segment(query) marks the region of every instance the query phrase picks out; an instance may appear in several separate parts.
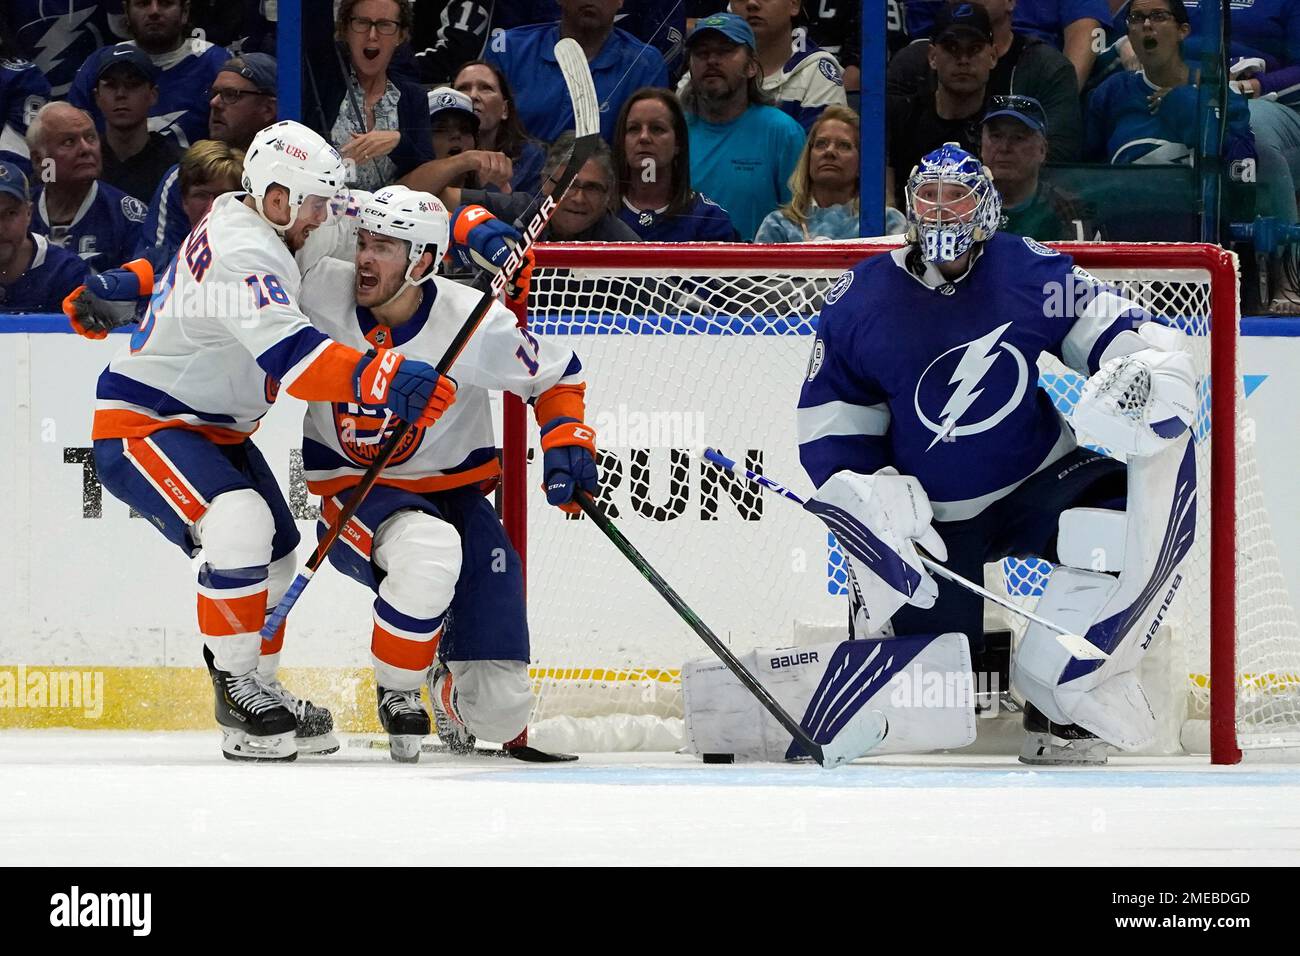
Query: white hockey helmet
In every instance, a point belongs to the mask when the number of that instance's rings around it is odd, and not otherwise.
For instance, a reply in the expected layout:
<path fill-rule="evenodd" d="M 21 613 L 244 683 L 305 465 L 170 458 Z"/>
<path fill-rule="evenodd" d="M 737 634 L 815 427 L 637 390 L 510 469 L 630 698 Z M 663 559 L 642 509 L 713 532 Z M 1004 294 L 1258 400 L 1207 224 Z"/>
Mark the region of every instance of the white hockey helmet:
<path fill-rule="evenodd" d="M 1001 222 L 1001 199 L 994 185 L 992 174 L 977 158 L 954 143 L 949 143 L 925 155 L 911 172 L 905 190 L 909 241 L 918 245 L 925 260 L 931 262 L 952 262 L 964 255 L 974 243 L 987 240 L 995 234 Z"/>
<path fill-rule="evenodd" d="M 305 199 L 310 196 L 317 196 L 332 200 L 346 189 L 346 167 L 340 154 L 317 133 L 302 124 L 292 121 L 280 121 L 259 131 L 254 137 L 245 157 L 242 184 L 245 191 L 254 198 L 259 212 L 278 232 L 283 233 L 292 226 Z M 274 185 L 282 186 L 289 192 L 290 222 L 285 225 L 276 224 L 267 219 L 263 204 L 266 193 Z"/>
<path fill-rule="evenodd" d="M 426 192 L 416 191 L 400 185 L 390 185 L 377 191 L 361 206 L 358 216 L 358 227 L 387 237 L 406 240 L 408 244 L 408 266 L 404 284 L 420 285 L 435 274 L 450 245 L 449 213 L 438 197 Z M 434 257 L 432 266 L 420 279 L 413 278 L 412 274 L 422 255 L 430 247 Z"/>

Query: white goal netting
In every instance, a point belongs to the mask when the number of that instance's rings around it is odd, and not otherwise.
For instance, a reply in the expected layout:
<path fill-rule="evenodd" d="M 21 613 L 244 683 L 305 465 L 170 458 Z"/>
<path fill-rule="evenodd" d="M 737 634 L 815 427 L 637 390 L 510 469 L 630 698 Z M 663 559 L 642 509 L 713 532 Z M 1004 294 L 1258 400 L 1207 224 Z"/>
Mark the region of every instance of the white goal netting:
<path fill-rule="evenodd" d="M 709 444 L 805 495 L 812 491 L 796 456 L 795 408 L 822 297 L 847 264 L 891 248 L 879 243 L 832 247 L 732 247 L 726 252 L 691 246 L 642 247 L 635 251 L 577 247 L 540 256 L 529 304 L 529 326 L 538 333 L 570 337 L 588 376 L 588 412 L 602 450 L 602 503 L 629 539 L 707 623 L 737 651 L 840 639 L 846 616 L 839 553 L 821 525 L 784 500 L 763 494 L 698 457 Z M 1235 646 L 1235 740 L 1243 748 L 1300 745 L 1300 631 L 1280 569 L 1259 481 L 1237 373 L 1235 423 L 1211 415 L 1211 344 L 1237 334 L 1234 267 L 1212 267 L 1172 246 L 1134 247 L 1116 269 L 1114 246 L 1070 247 L 1080 265 L 1121 289 L 1163 322 L 1186 332 L 1202 376 L 1202 409 L 1196 432 L 1199 485 L 1197 540 L 1183 570 L 1188 578 L 1174 606 L 1165 658 L 1178 688 L 1177 720 L 1209 718 L 1211 644 L 1227 640 Z M 629 729 L 615 746 L 672 747 L 682 712 L 678 674 L 683 661 L 708 654 L 702 643 L 590 523 L 539 505 L 530 490 L 527 523 L 528 592 L 536 705 L 532 722 L 622 721 Z M 1235 441 L 1236 546 L 1211 554 L 1211 447 L 1226 435 Z M 1051 568 L 1042 562 L 1009 561 L 988 568 L 987 582 L 1029 605 L 1035 601 Z M 1049 357 L 1040 362 L 1040 384 L 1067 413 L 1081 388 L 1082 377 Z M 1237 582 L 1233 628 L 1211 628 L 1210 601 L 1231 600 L 1232 575 Z M 527 487 L 534 491 L 541 480 L 534 446 L 528 453 Z"/>

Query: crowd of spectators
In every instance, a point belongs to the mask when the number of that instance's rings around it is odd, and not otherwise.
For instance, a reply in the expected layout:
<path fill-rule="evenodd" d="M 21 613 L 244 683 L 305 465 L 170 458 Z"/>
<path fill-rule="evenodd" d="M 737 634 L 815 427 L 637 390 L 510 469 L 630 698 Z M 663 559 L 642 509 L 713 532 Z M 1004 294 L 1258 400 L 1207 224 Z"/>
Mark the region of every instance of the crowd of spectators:
<path fill-rule="evenodd" d="M 860 218 L 860 5 L 854 0 L 331 0 L 332 17 L 304 16 L 303 115 L 350 160 L 350 186 L 370 191 L 394 182 L 439 193 L 451 208 L 479 202 L 508 221 L 527 205 L 571 147 L 573 116 L 553 48 L 561 36 L 576 40 L 588 58 L 600 104 L 603 147 L 582 168 L 546 233 L 550 241 L 805 242 L 857 238 Z M 243 151 L 255 132 L 278 117 L 274 3 L 258 0 L 63 0 L 6 0 L 0 24 L 0 309 L 52 309 L 81 275 L 141 255 L 165 263 L 219 192 L 238 188 Z M 1192 167 L 1202 139 L 1196 0 L 889 0 L 884 143 L 886 231 L 905 230 L 903 185 L 921 155 L 952 141 L 982 157 L 1003 197 L 1004 229 L 1042 240 L 1107 238 L 1106 203 L 1078 196 L 1055 173 L 1078 164 Z M 1300 152 L 1300 0 L 1271 0 L 1231 10 L 1232 86 L 1223 134 L 1223 165 L 1257 195 L 1258 212 L 1296 223 Z M 1300 311 L 1291 270 L 1274 265 L 1279 311 Z"/>

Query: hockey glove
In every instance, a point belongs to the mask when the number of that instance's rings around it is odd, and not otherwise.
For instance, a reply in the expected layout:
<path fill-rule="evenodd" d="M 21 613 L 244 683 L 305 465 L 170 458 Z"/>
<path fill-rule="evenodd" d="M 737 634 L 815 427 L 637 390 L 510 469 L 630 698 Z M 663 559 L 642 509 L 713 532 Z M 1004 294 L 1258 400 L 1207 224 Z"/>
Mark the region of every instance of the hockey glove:
<path fill-rule="evenodd" d="M 425 429 L 435 423 L 455 401 L 456 386 L 453 380 L 440 374 L 429 363 L 408 359 L 393 350 L 382 350 L 377 353 L 367 353 L 358 363 L 353 374 L 353 389 L 356 400 L 361 404 L 385 406 L 398 418 Z"/>
<path fill-rule="evenodd" d="M 511 262 L 511 254 L 519 245 L 520 237 L 517 231 L 497 218 L 484 207 L 477 205 L 462 205 L 452 217 L 452 235 L 455 242 L 468 249 L 472 263 L 494 275 L 509 266 L 516 275 L 506 289 L 507 297 L 513 300 L 525 297 L 532 270 L 533 258 L 531 250 L 525 254 L 523 262 Z"/>
<path fill-rule="evenodd" d="M 879 632 L 898 609 L 907 604 L 928 610 L 937 600 L 938 587 L 932 576 L 926 571 L 916 550 L 918 545 L 940 561 L 947 559 L 946 546 L 931 524 L 933 516 L 928 497 L 916 477 L 900 476 L 892 466 L 869 476 L 845 470 L 832 475 L 804 506 L 825 522 L 849 557 L 858 585 L 851 601 L 855 633 L 861 636 Z"/>
<path fill-rule="evenodd" d="M 594 429 L 573 417 L 557 417 L 544 424 L 540 430 L 543 452 L 544 487 L 548 502 L 570 513 L 576 513 L 581 509 L 573 499 L 575 490 L 579 488 L 593 494 L 598 488 L 598 478 Z"/>
<path fill-rule="evenodd" d="M 103 339 L 113 329 L 138 322 L 154 282 L 152 267 L 146 259 L 136 259 L 120 268 L 90 275 L 85 284 L 72 291 L 63 301 L 62 308 L 77 333 L 91 339 Z"/>
<path fill-rule="evenodd" d="M 1191 356 L 1185 352 L 1145 349 L 1107 361 L 1086 383 L 1072 416 L 1074 428 L 1114 454 L 1124 456 L 1149 456 L 1164 450 L 1186 434 L 1195 421 L 1198 404 L 1196 375 Z"/>

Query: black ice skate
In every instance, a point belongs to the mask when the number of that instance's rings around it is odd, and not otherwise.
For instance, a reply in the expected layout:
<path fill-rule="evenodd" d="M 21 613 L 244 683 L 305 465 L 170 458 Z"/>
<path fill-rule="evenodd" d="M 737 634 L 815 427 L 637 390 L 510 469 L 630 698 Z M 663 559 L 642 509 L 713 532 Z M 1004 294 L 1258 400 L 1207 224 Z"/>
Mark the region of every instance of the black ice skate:
<path fill-rule="evenodd" d="M 213 684 L 215 697 L 215 717 L 223 732 L 222 750 L 227 759 L 257 761 L 292 761 L 298 756 L 295 739 L 296 719 L 280 699 L 263 684 L 255 670 L 239 676 L 217 669 L 211 652 L 205 645 L 204 656 Z"/>
<path fill-rule="evenodd" d="M 430 733 L 430 719 L 421 702 L 419 689 L 401 691 L 377 687 L 379 718 L 384 729 L 389 735 L 391 757 L 394 761 L 413 763 L 418 761 L 423 738 Z"/>
<path fill-rule="evenodd" d="M 1076 724 L 1063 725 L 1051 722 L 1043 713 L 1028 702 L 1025 707 L 1024 724 L 1026 735 L 1019 758 L 1022 763 L 1033 765 L 1098 766 L 1105 765 L 1108 759 L 1107 746 L 1100 738 Z"/>
<path fill-rule="evenodd" d="M 307 699 L 298 697 L 288 690 L 277 679 L 265 684 L 266 689 L 279 698 L 283 705 L 294 715 L 296 722 L 296 741 L 298 754 L 307 755 L 328 755 L 336 752 L 340 745 L 333 733 L 334 726 L 331 712 L 326 708 L 316 705 Z"/>

